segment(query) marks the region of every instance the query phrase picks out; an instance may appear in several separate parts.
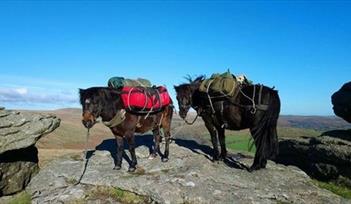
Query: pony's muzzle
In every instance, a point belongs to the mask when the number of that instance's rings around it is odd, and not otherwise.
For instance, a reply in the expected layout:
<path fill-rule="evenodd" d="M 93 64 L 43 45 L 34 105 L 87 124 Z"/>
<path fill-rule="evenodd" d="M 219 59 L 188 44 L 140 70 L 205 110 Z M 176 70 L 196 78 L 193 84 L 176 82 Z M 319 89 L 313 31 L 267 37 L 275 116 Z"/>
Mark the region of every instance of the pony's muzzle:
<path fill-rule="evenodd" d="M 94 122 L 90 120 L 87 121 L 83 120 L 82 120 L 83 125 L 87 128 L 89 129 L 90 128 L 94 125 Z"/>
<path fill-rule="evenodd" d="M 83 115 L 82 122 L 85 127 L 89 129 L 89 128 L 93 127 L 93 126 L 96 122 L 95 117 L 90 113 L 88 112 L 87 112 L 83 113 Z"/>
<path fill-rule="evenodd" d="M 187 112 L 183 111 L 181 111 L 180 110 L 179 115 L 182 119 L 185 119 L 187 115 Z"/>

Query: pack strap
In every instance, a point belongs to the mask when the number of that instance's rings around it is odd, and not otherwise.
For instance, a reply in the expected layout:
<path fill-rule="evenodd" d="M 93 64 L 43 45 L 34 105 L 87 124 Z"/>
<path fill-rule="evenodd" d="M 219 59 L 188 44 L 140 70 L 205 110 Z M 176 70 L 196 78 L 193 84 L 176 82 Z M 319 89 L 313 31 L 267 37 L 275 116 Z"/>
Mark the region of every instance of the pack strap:
<path fill-rule="evenodd" d="M 117 112 L 113 118 L 109 121 L 103 121 L 103 124 L 108 127 L 110 128 L 115 127 L 122 123 L 125 119 L 127 117 L 125 116 L 126 112 L 125 109 L 122 109 L 118 111 Z"/>

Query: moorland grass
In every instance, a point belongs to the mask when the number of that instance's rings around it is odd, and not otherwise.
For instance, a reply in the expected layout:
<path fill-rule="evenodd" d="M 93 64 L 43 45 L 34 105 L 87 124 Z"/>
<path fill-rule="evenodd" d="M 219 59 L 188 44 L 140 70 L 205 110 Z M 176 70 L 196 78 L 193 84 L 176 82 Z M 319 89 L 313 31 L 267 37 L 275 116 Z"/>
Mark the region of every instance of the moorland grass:
<path fill-rule="evenodd" d="M 313 179 L 313 183 L 319 187 L 325 189 L 326 189 L 342 197 L 347 199 L 351 199 L 351 188 L 341 184 L 337 184 L 333 182 L 326 182 L 320 181 Z"/>
<path fill-rule="evenodd" d="M 29 193 L 28 195 L 28 193 L 24 191 L 14 196 L 8 203 L 9 204 L 31 204 L 31 197 Z"/>

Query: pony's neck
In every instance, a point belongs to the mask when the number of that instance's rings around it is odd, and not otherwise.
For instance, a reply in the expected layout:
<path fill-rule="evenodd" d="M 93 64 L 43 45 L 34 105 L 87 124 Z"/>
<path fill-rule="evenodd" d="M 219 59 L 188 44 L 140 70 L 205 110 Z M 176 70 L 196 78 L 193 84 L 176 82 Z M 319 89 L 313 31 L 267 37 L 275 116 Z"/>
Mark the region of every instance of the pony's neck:
<path fill-rule="evenodd" d="M 105 93 L 105 100 L 104 102 L 105 104 L 100 114 L 101 117 L 103 121 L 110 121 L 115 116 L 118 111 L 119 110 L 123 108 L 122 105 L 120 98 L 120 96 L 118 93 L 114 93 L 113 91 L 108 92 L 110 93 Z"/>
<path fill-rule="evenodd" d="M 199 95 L 200 91 L 199 93 L 199 88 L 201 84 L 201 82 L 195 82 L 197 83 L 192 83 L 190 86 L 192 95 L 191 99 L 192 98 L 191 104 L 192 108 L 194 108 L 196 111 L 199 105 L 199 100 L 198 102 Z"/>

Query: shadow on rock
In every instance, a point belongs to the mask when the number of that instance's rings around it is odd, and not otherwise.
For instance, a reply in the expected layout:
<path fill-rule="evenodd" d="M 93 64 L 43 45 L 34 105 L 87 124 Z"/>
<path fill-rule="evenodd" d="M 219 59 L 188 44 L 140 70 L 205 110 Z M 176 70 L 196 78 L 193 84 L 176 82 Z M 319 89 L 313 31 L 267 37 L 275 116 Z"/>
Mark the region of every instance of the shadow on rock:
<path fill-rule="evenodd" d="M 174 139 L 175 143 L 178 145 L 186 148 L 197 154 L 199 154 L 203 155 L 209 160 L 213 161 L 214 160 L 210 157 L 213 153 L 213 151 L 211 147 L 207 145 L 200 144 L 194 140 L 176 139 Z M 249 168 L 244 164 L 239 161 L 240 160 L 244 158 L 252 158 L 252 157 L 244 155 L 240 153 L 235 154 L 231 153 L 228 153 L 228 157 L 227 158 L 223 160 L 223 163 L 227 165 L 229 167 L 239 169 L 243 169 L 248 170 Z"/>
<path fill-rule="evenodd" d="M 111 138 L 112 139 L 107 139 L 95 147 L 95 150 L 88 151 L 87 154 L 86 159 L 88 160 L 93 156 L 95 151 L 109 151 L 114 161 L 115 166 L 116 165 L 117 157 L 116 158 L 117 149 L 117 145 L 116 140 Z M 136 148 L 141 147 L 139 146 L 144 146 L 148 147 L 150 153 L 151 153 L 153 146 L 154 142 L 153 141 L 153 135 L 149 134 L 145 135 L 136 135 L 135 138 Z M 130 164 L 131 164 L 131 160 L 125 151 L 123 153 L 123 158 Z M 128 145 L 126 141 L 124 143 L 124 149 L 125 150 L 128 150 Z"/>

